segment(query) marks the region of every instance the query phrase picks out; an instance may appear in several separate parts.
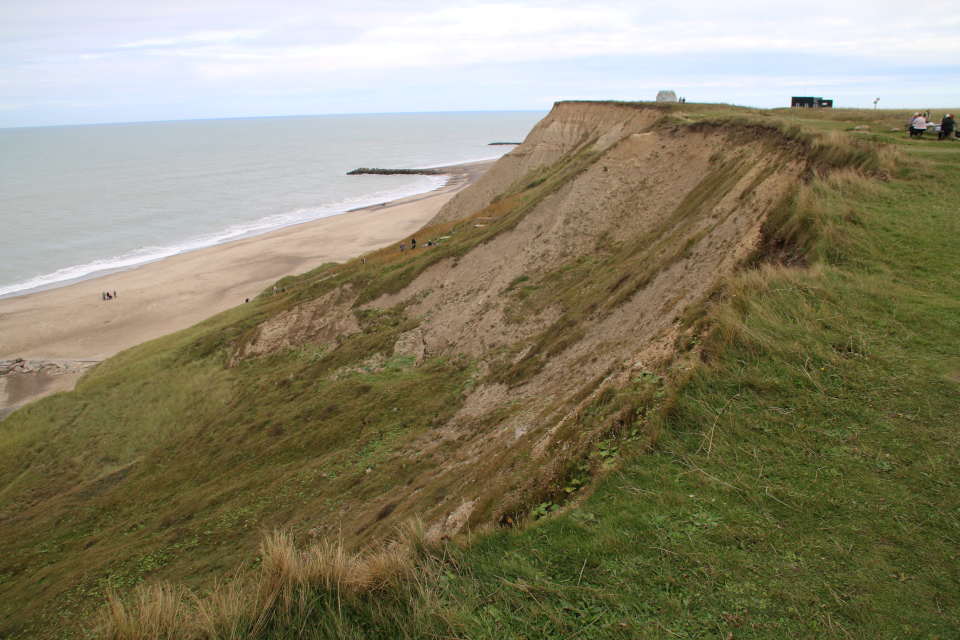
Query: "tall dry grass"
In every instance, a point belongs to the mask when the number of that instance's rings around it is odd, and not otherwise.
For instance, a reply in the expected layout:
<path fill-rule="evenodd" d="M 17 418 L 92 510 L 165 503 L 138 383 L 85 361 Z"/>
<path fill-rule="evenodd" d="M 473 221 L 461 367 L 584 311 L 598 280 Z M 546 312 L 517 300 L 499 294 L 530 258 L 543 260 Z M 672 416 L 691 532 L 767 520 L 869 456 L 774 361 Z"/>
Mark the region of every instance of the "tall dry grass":
<path fill-rule="evenodd" d="M 879 180 L 866 176 L 854 168 L 848 167 L 813 176 L 810 180 L 798 183 L 790 195 L 768 214 L 767 231 L 783 244 L 791 246 L 806 255 L 808 262 L 815 262 L 829 258 L 836 260 L 849 249 L 856 238 L 849 233 L 850 225 L 862 226 L 865 214 L 861 202 L 878 196 L 883 184 Z"/>
<path fill-rule="evenodd" d="M 335 632 L 339 629 L 347 636 L 343 608 L 361 603 L 377 608 L 380 601 L 421 600 L 429 596 L 430 575 L 435 571 L 430 565 L 436 563 L 435 545 L 427 540 L 422 523 L 412 522 L 401 527 L 396 538 L 390 545 L 372 552 L 353 555 L 337 544 L 321 542 L 300 550 L 289 533 L 281 531 L 265 532 L 260 549 L 262 561 L 258 569 L 227 582 L 216 583 L 209 595 L 202 597 L 187 589 L 167 584 L 144 585 L 126 597 L 111 590 L 90 631 L 90 637 L 106 640 L 196 640 L 256 638 L 275 628 L 298 628 L 313 620 Z"/>
<path fill-rule="evenodd" d="M 187 613 L 191 595 L 185 588 L 165 583 L 146 586 L 135 591 L 132 597 L 124 598 L 114 591 L 109 591 L 107 603 L 100 612 L 97 637 L 107 640 L 138 640 L 192 637 L 183 635 L 183 631 L 190 625 Z"/>

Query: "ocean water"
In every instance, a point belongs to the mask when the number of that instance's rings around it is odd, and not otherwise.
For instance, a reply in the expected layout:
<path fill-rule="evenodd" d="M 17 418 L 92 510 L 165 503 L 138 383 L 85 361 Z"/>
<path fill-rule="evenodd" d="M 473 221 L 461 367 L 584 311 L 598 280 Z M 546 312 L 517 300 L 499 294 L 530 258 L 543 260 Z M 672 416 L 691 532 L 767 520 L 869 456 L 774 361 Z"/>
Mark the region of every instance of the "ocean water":
<path fill-rule="evenodd" d="M 64 284 L 102 272 L 131 267 L 187 251 L 435 189 L 447 182 L 443 176 L 345 176 L 346 172 L 357 167 L 422 168 L 496 158 L 515 147 L 489 146 L 489 142 L 520 142 L 545 112 L 477 112 L 459 113 L 346 115 L 189 121 L 12 129 L 0 129 L 0 297 Z"/>

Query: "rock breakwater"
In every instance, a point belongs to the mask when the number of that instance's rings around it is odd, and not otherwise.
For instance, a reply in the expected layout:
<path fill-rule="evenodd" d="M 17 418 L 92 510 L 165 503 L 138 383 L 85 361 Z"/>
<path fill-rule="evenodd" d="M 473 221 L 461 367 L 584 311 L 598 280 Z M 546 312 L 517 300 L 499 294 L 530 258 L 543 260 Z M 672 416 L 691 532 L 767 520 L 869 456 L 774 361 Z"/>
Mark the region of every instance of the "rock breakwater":
<path fill-rule="evenodd" d="M 71 360 L 27 360 L 20 358 L 10 360 L 0 360 L 0 376 L 19 374 L 42 373 L 50 375 L 81 373 L 98 363 L 98 361 L 88 360 L 81 361 Z"/>
<path fill-rule="evenodd" d="M 382 175 L 446 175 L 452 172 L 448 170 L 431 168 L 423 169 L 394 169 L 372 168 L 358 168 L 348 172 L 346 175 L 361 175 L 365 174 Z"/>
<path fill-rule="evenodd" d="M 8 415 L 24 405 L 51 394 L 73 389 L 83 373 L 97 364 L 98 360 L 48 360 L 15 358 L 11 360 L 0 360 L 0 421 L 4 420 Z"/>

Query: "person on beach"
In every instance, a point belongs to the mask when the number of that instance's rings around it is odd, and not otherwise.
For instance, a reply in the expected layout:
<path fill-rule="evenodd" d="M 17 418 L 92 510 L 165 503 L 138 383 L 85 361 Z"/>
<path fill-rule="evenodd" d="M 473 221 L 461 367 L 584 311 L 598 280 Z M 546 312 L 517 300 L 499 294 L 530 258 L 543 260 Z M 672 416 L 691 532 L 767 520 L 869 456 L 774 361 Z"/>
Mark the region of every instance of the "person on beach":
<path fill-rule="evenodd" d="M 938 135 L 938 140 L 950 139 L 955 130 L 956 124 L 953 115 L 948 113 L 942 119 L 940 125 L 940 131 Z"/>
<path fill-rule="evenodd" d="M 416 239 L 414 238 L 412 238 L 411 243 L 411 249 L 414 250 L 416 249 Z"/>
<path fill-rule="evenodd" d="M 404 243 L 401 243 L 400 248 L 401 255 L 405 250 L 405 246 Z"/>
<path fill-rule="evenodd" d="M 273 294 L 276 295 L 277 295 L 278 290 L 277 286 L 274 286 L 273 289 Z"/>
<path fill-rule="evenodd" d="M 106 293 L 104 292 L 102 292 L 102 300 L 106 301 Z"/>
<path fill-rule="evenodd" d="M 113 293 L 113 297 L 116 298 L 117 298 L 117 294 L 115 290 Z"/>

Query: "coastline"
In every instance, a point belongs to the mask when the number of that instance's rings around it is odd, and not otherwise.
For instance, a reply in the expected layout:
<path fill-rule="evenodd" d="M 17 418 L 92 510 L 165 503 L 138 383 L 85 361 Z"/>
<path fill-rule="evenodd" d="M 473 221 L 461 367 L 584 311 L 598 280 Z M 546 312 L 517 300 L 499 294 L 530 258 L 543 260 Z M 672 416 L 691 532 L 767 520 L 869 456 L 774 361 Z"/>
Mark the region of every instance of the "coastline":
<path fill-rule="evenodd" d="M 158 247 L 157 255 L 138 259 L 121 256 L 113 259 L 116 263 L 109 265 L 110 260 L 105 260 L 106 264 L 89 271 L 84 271 L 90 264 L 72 266 L 59 271 L 80 271 L 80 274 L 60 279 L 51 279 L 54 273 L 32 278 L 42 282 L 12 291 L 3 291 L 7 286 L 0 286 L 0 302 L 6 299 L 69 286 L 88 280 L 107 276 L 115 273 L 137 269 L 149 264 L 187 253 L 227 244 L 235 241 L 268 234 L 286 228 L 367 209 L 373 209 L 380 206 L 379 198 L 365 197 L 367 203 L 326 213 L 314 218 L 260 226 L 208 242 L 191 240 L 180 247 L 169 247 L 169 252 L 163 247 Z M 459 174 L 470 173 L 474 167 L 485 167 L 497 161 L 498 157 L 467 161 L 453 165 L 440 165 L 423 169 L 401 170 L 416 173 L 429 170 L 431 176 L 445 178 L 443 185 L 430 187 L 426 190 L 398 196 L 385 202 L 391 204 L 411 201 L 442 190 L 451 184 Z"/>
<path fill-rule="evenodd" d="M 0 299 L 0 359 L 99 361 L 141 343 L 183 329 L 252 298 L 284 276 L 303 273 L 327 262 L 341 262 L 396 242 L 420 229 L 459 191 L 477 179 L 495 160 L 442 167 L 451 178 L 439 189 L 393 201 L 218 244 L 49 289 L 33 290 Z M 0 385 L 0 409 L 11 407 L 11 398 Z M 116 300 L 102 300 L 101 293 L 117 291 Z M 19 398 L 18 405 L 40 397 Z"/>

